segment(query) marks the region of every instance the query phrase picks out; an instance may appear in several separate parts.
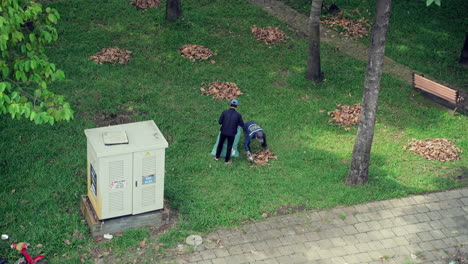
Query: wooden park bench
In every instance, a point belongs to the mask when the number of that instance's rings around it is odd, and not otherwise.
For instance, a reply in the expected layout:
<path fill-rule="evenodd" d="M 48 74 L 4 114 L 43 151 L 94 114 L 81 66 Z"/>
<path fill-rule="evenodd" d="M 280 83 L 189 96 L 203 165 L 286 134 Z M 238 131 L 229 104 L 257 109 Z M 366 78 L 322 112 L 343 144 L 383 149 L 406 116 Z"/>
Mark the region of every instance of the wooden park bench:
<path fill-rule="evenodd" d="M 466 108 L 466 104 L 468 100 L 466 100 L 463 92 L 453 89 L 433 81 L 426 78 L 422 75 L 419 75 L 413 72 L 413 89 L 420 90 L 431 95 L 444 100 L 449 103 L 457 109 L 459 107 L 462 109 Z"/>

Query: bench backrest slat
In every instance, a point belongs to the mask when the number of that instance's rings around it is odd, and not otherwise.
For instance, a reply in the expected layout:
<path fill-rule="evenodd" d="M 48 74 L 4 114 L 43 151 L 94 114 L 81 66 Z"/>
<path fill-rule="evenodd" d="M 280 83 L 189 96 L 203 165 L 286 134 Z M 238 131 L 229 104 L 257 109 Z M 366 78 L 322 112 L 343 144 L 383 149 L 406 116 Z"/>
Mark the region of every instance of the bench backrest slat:
<path fill-rule="evenodd" d="M 443 85 L 430 80 L 422 76 L 415 74 L 413 74 L 413 84 L 414 88 L 419 89 L 437 96 L 442 98 L 454 104 L 456 104 L 458 95 L 457 91 Z"/>

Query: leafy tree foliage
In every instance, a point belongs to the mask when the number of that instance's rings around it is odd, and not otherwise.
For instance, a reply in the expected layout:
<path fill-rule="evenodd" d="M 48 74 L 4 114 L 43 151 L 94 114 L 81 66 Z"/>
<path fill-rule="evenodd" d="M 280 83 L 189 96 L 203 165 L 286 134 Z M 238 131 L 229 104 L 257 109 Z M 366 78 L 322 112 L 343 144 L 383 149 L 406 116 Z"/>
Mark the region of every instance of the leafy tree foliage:
<path fill-rule="evenodd" d="M 53 124 L 57 121 L 66 120 L 68 121 L 73 118 L 73 112 L 62 96 L 54 94 L 48 87 L 53 81 L 65 79 L 64 72 L 56 68 L 55 64 L 49 62 L 45 52 L 44 46 L 53 41 L 57 40 L 57 32 L 53 25 L 57 23 L 59 16 L 57 10 L 50 8 L 43 9 L 41 5 L 27 0 L 0 0 L 0 7 L 0 114 L 10 114 L 12 118 L 27 118 L 38 124 L 46 123 Z"/>

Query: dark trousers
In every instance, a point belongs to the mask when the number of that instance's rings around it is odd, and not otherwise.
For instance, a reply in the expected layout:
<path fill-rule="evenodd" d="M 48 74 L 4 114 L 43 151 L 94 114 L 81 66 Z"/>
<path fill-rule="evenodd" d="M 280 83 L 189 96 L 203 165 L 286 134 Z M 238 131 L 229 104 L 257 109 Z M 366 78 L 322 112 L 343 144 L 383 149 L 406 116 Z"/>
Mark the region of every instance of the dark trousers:
<path fill-rule="evenodd" d="M 219 158 L 220 155 L 222 150 L 225 139 L 227 139 L 227 149 L 226 153 L 225 160 L 227 163 L 230 159 L 232 150 L 232 148 L 235 136 L 228 136 L 221 133 L 217 148 L 216 154 L 216 158 Z"/>

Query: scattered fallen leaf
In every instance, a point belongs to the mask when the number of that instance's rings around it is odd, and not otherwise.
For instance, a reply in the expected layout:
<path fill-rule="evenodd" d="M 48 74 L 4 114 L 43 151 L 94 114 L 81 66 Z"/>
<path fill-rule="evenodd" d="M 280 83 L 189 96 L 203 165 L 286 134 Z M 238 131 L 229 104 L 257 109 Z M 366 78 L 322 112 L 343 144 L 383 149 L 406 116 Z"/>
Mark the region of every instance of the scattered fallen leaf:
<path fill-rule="evenodd" d="M 26 204 L 30 202 L 27 200 L 21 200 L 20 203 L 22 204 Z"/>
<path fill-rule="evenodd" d="M 331 123 L 336 123 L 339 125 L 344 127 L 358 124 L 360 119 L 361 108 L 361 104 L 355 104 L 350 106 L 346 105 L 342 105 L 338 104 L 339 109 L 333 110 L 335 111 L 328 112 L 328 116 L 329 115 L 333 117 L 328 121 Z"/>
<path fill-rule="evenodd" d="M 326 112 L 326 110 L 322 109 L 320 109 L 319 112 L 322 113 Z"/>
<path fill-rule="evenodd" d="M 15 193 L 16 191 L 14 188 L 12 191 L 11 189 L 11 193 Z"/>
<path fill-rule="evenodd" d="M 259 255 L 259 253 L 255 250 L 251 250 L 250 252 L 255 255 Z"/>
<path fill-rule="evenodd" d="M 72 244 L 71 243 L 67 238 L 65 241 L 64 239 L 64 243 L 68 245 Z"/>
<path fill-rule="evenodd" d="M 253 33 L 257 40 L 259 40 L 263 41 L 267 44 L 274 44 L 281 41 L 285 40 L 287 37 L 285 33 L 276 27 L 256 27 L 255 25 L 251 28 L 251 32 Z"/>
<path fill-rule="evenodd" d="M 161 5 L 161 1 L 159 0 L 132 0 L 131 3 L 133 5 L 138 8 L 143 9 L 151 8 L 155 8 Z"/>
<path fill-rule="evenodd" d="M 449 161 L 457 160 L 461 159 L 460 154 L 462 150 L 458 148 L 451 142 L 447 139 L 443 138 L 431 138 L 433 139 L 419 140 L 414 139 L 410 141 L 408 145 L 409 151 L 420 155 L 430 160 L 436 160 L 444 162 Z"/>
<path fill-rule="evenodd" d="M 20 228 L 24 231 L 25 231 L 25 227 L 23 225 L 19 225 Z"/>
<path fill-rule="evenodd" d="M 211 56 L 216 55 L 218 55 L 207 48 L 203 47 L 205 46 L 190 44 L 188 44 L 183 46 L 178 50 L 182 53 L 181 56 L 190 59 L 191 61 L 202 60 L 206 60 L 210 58 Z M 213 60 L 209 62 L 213 64 L 216 62 Z"/>
<path fill-rule="evenodd" d="M 117 64 L 115 63 L 123 64 L 127 63 L 130 59 L 131 57 L 132 51 L 116 48 L 102 48 L 101 51 L 92 56 L 89 57 L 89 60 L 93 60 L 94 61 L 98 64 L 108 63 Z"/>
<path fill-rule="evenodd" d="M 268 216 L 268 215 L 265 211 L 262 215 L 262 217 L 267 218 Z"/>
<path fill-rule="evenodd" d="M 202 88 L 204 87 L 200 88 L 202 95 L 212 95 L 214 100 L 215 99 L 221 99 L 221 100 L 225 99 L 230 100 L 238 98 L 238 96 L 242 94 L 242 93 L 239 87 L 235 83 L 231 82 L 224 82 L 216 81 L 209 84 L 209 88 L 208 89 Z"/>
<path fill-rule="evenodd" d="M 142 248 L 146 248 L 147 247 L 146 240 L 142 240 L 140 243 L 140 247 Z"/>
<path fill-rule="evenodd" d="M 43 246 L 43 244 L 38 244 L 37 243 L 36 248 L 42 248 Z"/>

